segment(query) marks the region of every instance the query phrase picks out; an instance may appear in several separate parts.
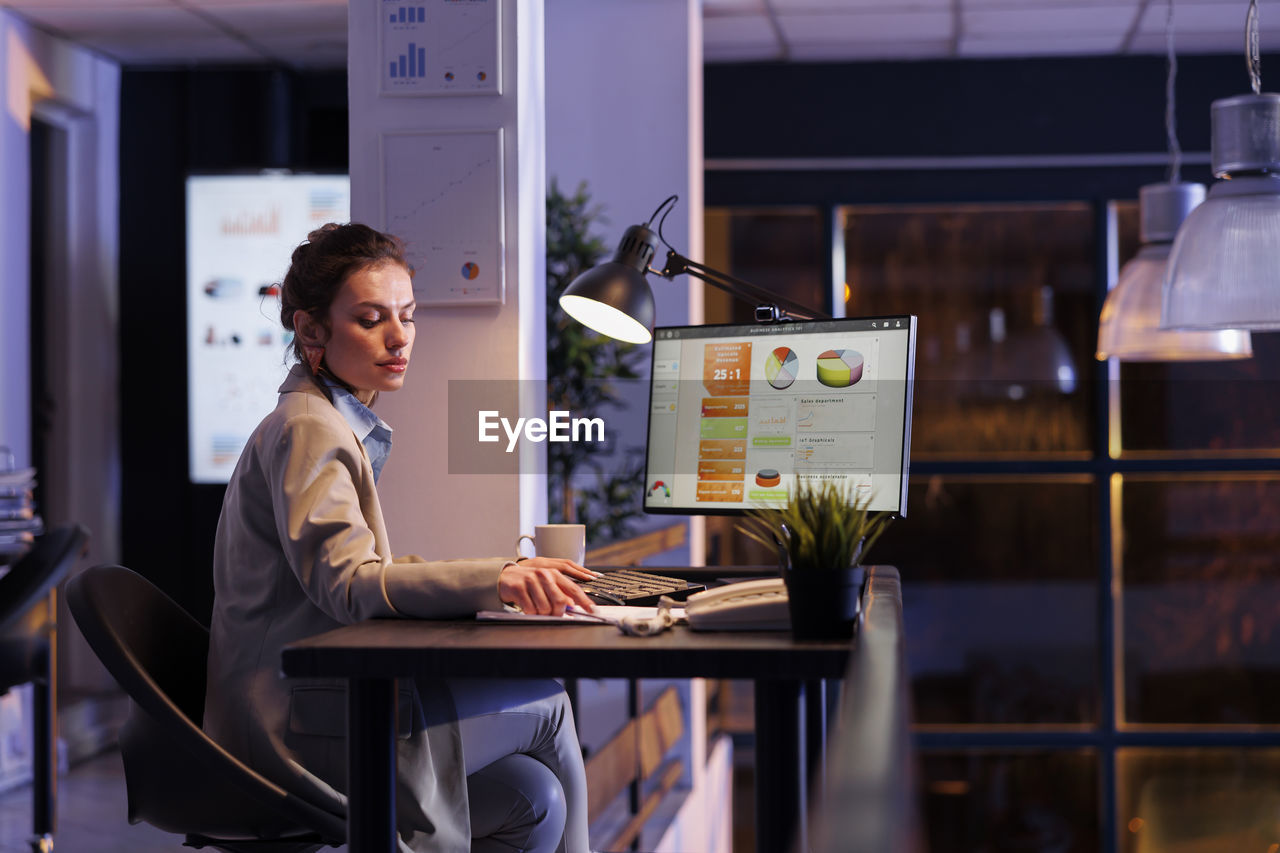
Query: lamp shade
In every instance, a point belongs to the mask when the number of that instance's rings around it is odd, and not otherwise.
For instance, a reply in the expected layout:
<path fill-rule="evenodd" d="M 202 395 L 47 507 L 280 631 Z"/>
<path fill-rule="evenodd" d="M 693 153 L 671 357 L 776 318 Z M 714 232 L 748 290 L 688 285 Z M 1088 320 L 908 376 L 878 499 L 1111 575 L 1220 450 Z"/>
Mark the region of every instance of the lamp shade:
<path fill-rule="evenodd" d="M 1235 329 L 1252 330 L 1280 330 L 1280 174 L 1280 94 L 1255 94 L 1219 100 L 1212 105 L 1213 140 L 1212 160 L 1215 176 L 1225 178 L 1210 189 L 1207 200 L 1192 212 L 1179 230 L 1170 253 L 1163 295 L 1161 327 L 1166 329 L 1207 330 Z"/>
<path fill-rule="evenodd" d="M 994 307 L 989 314 L 991 348 L 985 367 L 985 377 L 979 388 L 984 396 L 1020 400 L 1037 393 L 1071 394 L 1077 388 L 1077 376 L 1070 348 L 1053 324 L 1053 289 L 1047 285 L 1037 288 L 1033 321 L 1031 327 L 1010 333 L 1006 329 L 1004 311 Z"/>
<path fill-rule="evenodd" d="M 1205 197 L 1204 185 L 1193 183 L 1162 183 L 1141 187 L 1139 199 L 1141 248 L 1136 256 L 1125 264 L 1102 309 L 1096 357 L 1101 361 L 1113 357 L 1123 361 L 1202 361 L 1247 358 L 1252 355 L 1250 333 L 1236 329 L 1209 331 L 1161 330 L 1160 325 L 1164 282 L 1171 241 L 1180 225 Z"/>
<path fill-rule="evenodd" d="M 636 225 L 627 229 L 612 259 L 586 271 L 574 279 L 559 298 L 560 307 L 574 319 L 600 333 L 625 342 L 643 344 L 651 341 L 655 317 L 655 302 L 645 275 L 658 243 L 658 235 L 646 226 Z"/>

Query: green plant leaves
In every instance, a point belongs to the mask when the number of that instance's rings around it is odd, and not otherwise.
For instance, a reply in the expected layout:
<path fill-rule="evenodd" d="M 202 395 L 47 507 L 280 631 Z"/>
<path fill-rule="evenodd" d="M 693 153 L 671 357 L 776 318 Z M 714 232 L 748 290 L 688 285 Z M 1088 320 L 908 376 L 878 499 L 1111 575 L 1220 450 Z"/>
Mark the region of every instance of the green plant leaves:
<path fill-rule="evenodd" d="M 791 492 L 786 507 L 748 510 L 744 520 L 736 529 L 772 550 L 780 544 L 786 551 L 792 568 L 802 570 L 843 568 L 866 560 L 872 548 L 895 516 L 890 511 L 870 512 L 870 496 L 857 494 L 852 487 L 841 487 L 829 481 L 800 480 Z"/>

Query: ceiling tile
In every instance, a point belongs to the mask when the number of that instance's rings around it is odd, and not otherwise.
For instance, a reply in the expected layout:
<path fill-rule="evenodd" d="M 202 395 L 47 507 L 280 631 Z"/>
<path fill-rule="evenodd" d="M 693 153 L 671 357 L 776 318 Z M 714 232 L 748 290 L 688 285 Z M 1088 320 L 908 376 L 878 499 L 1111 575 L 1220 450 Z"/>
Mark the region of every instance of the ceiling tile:
<path fill-rule="evenodd" d="M 846 39 L 862 42 L 887 39 L 924 40 L 951 38 L 953 30 L 953 16 L 947 12 L 866 12 L 862 13 L 802 15 L 778 14 L 777 19 L 785 40 L 793 48 L 804 42 L 820 42 L 828 44 Z"/>
<path fill-rule="evenodd" d="M 1108 54 L 1117 52 L 1122 42 L 1122 34 L 1108 35 L 1019 36 L 1014 38 L 1001 38 L 964 36 L 959 40 L 958 55 L 966 58 L 989 57 L 1018 57 L 1084 55 Z"/>
<path fill-rule="evenodd" d="M 806 61 L 850 62 L 861 61 L 939 58 L 952 57 L 952 39 L 915 40 L 869 41 L 827 43 L 809 42 L 793 45 L 788 57 L 793 60 Z"/>
<path fill-rule="evenodd" d="M 981 10 L 1065 11 L 1080 10 L 1084 7 L 1110 6 L 1115 7 L 1125 7 L 1135 16 L 1143 5 L 1163 4 L 1165 0 L 958 0 L 964 10 Z M 1240 0 L 1230 0 L 1230 2 L 1240 2 Z"/>
<path fill-rule="evenodd" d="M 859 13 L 867 11 L 890 12 L 950 11 L 954 0 L 770 0 L 770 4 L 778 14 L 829 13 L 834 12 L 845 13 Z"/>
<path fill-rule="evenodd" d="M 1084 6 L 1077 7 L 976 9 L 964 11 L 961 17 L 964 36 L 984 37 L 1021 34 L 1038 35 L 1051 40 L 1058 35 L 1106 33 L 1126 33 L 1132 25 L 1137 11 L 1136 5 Z"/>
<path fill-rule="evenodd" d="M 235 7 L 256 7 L 266 9 L 272 8 L 301 10 L 325 8 L 338 8 L 346 10 L 348 5 L 347 0 L 181 0 L 181 4 L 209 9 L 219 9 Z M 115 0 L 104 0 L 104 2 L 115 2 Z"/>
<path fill-rule="evenodd" d="M 93 10 L 97 11 L 141 7 L 173 7 L 171 0 L 5 0 L 1 5 L 18 13 L 24 17 L 30 12 L 66 10 L 70 9 Z"/>
<path fill-rule="evenodd" d="M 78 8 L 59 5 L 33 7 L 23 12 L 23 17 L 39 25 L 56 30 L 76 40 L 102 36 L 147 39 L 161 37 L 222 36 L 222 32 L 198 15 L 174 5 L 140 7 Z"/>
<path fill-rule="evenodd" d="M 772 25 L 765 15 L 743 15 L 739 16 L 709 18 L 703 22 L 703 44 L 729 44 L 740 43 L 771 44 L 777 47 L 777 38 Z"/>
<path fill-rule="evenodd" d="M 1175 48 L 1178 55 L 1191 54 L 1235 54 L 1241 56 L 1241 73 L 1245 74 L 1243 62 L 1245 54 L 1243 34 L 1236 32 L 1204 32 L 1190 33 L 1178 31 L 1175 36 Z M 1130 54 L 1164 54 L 1166 50 L 1164 33 L 1139 33 L 1134 38 L 1129 49 Z M 1269 34 L 1263 32 L 1260 36 L 1260 46 L 1264 53 L 1280 51 L 1280 32 Z M 1268 66 L 1264 61 L 1264 76 Z"/>
<path fill-rule="evenodd" d="M 205 14 L 224 23 L 236 31 L 250 35 L 258 41 L 276 34 L 300 33 L 315 34 L 331 34 L 346 39 L 347 25 L 347 11 L 345 6 L 329 4 L 310 4 L 250 3 L 240 2 L 208 5 L 202 10 Z"/>
<path fill-rule="evenodd" d="M 345 68 L 347 64 L 347 46 L 345 38 L 335 39 L 313 35 L 285 33 L 281 34 L 261 35 L 255 34 L 254 41 L 266 51 L 295 68 L 320 69 L 336 69 Z"/>
<path fill-rule="evenodd" d="M 1243 44 L 1247 4 L 1231 3 L 1176 3 L 1174 22 L 1175 38 L 1182 33 L 1207 32 L 1232 32 L 1237 34 Z M 1164 3 L 1154 3 L 1145 10 L 1138 31 L 1146 33 L 1164 33 L 1167 13 L 1167 8 Z M 1264 32 L 1269 28 L 1263 23 L 1259 30 Z"/>
<path fill-rule="evenodd" d="M 736 14 L 746 12 L 756 12 L 763 13 L 765 9 L 765 0 L 703 0 L 702 9 L 704 18 L 725 14 Z"/>

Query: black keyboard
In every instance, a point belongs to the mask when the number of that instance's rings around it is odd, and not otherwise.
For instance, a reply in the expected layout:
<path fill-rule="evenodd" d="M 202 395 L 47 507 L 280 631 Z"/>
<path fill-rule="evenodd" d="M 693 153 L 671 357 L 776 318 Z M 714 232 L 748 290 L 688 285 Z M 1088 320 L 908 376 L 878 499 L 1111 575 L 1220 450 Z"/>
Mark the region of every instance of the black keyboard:
<path fill-rule="evenodd" d="M 690 582 L 677 578 L 631 570 L 617 570 L 604 573 L 602 577 L 587 581 L 578 581 L 579 585 L 590 594 L 594 594 L 595 603 L 637 606 L 655 606 L 661 596 L 667 595 L 682 601 L 690 595 L 704 590 L 706 585 Z"/>

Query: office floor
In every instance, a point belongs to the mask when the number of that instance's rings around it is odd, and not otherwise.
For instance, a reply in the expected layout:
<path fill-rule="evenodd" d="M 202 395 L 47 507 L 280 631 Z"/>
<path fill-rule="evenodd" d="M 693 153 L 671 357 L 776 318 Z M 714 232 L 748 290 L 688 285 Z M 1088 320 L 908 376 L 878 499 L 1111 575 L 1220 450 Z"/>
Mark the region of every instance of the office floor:
<path fill-rule="evenodd" d="M 58 830 L 55 836 L 55 850 L 67 853 L 180 853 L 192 849 L 183 847 L 181 838 L 144 824 L 129 826 L 126 817 L 126 796 L 123 772 L 118 751 L 111 751 L 76 766 L 58 781 Z M 0 853 L 31 853 L 31 788 L 27 786 L 0 794 Z M 338 853 L 347 849 L 337 848 Z"/>
<path fill-rule="evenodd" d="M 63 853 L 185 853 L 181 838 L 145 824 L 129 825 L 126 818 L 126 795 L 123 771 L 118 751 L 110 751 L 73 767 L 69 774 L 59 777 L 58 824 L 54 849 Z M 27 786 L 0 793 L 0 853 L 31 853 L 31 789 Z M 735 759 L 742 755 L 734 774 L 734 853 L 752 853 L 754 842 L 751 822 L 753 790 L 750 748 L 735 747 Z M 344 847 L 326 848 L 324 853 L 347 853 Z"/>

